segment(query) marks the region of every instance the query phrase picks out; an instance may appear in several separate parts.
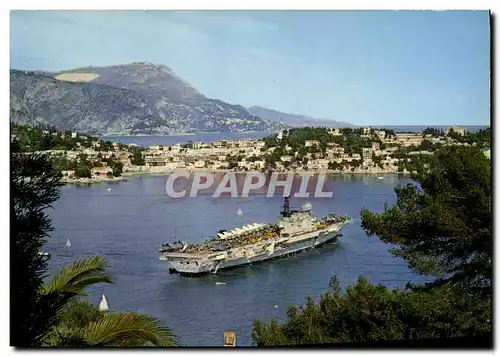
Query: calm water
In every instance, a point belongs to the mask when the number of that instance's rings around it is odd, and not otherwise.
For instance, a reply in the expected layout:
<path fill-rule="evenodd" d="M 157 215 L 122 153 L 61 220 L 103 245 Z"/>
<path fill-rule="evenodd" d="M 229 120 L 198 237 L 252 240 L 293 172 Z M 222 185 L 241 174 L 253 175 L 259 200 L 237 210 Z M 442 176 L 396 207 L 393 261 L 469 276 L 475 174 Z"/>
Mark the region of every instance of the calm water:
<path fill-rule="evenodd" d="M 272 134 L 269 132 L 254 132 L 252 133 L 204 133 L 193 135 L 180 135 L 158 136 L 113 136 L 103 137 L 104 140 L 120 142 L 127 144 L 130 143 L 135 143 L 144 147 L 148 147 L 155 144 L 165 145 L 172 145 L 178 143 L 185 143 L 190 140 L 193 141 L 200 141 L 208 143 L 218 140 L 227 139 L 232 140 L 244 138 L 249 138 L 260 139 Z M 421 132 L 429 126 L 372 126 L 375 128 L 383 128 L 392 129 L 396 132 L 404 131 L 405 132 Z M 470 132 L 475 132 L 481 129 L 487 128 L 489 126 L 462 126 Z M 432 126 L 436 128 L 445 130 L 448 126 Z"/>
<path fill-rule="evenodd" d="M 136 310 L 161 318 L 173 329 L 185 346 L 222 346 L 223 340 L 222 331 L 236 330 L 238 345 L 253 345 L 250 335 L 253 319 L 284 318 L 288 304 L 302 304 L 307 296 L 316 298 L 327 289 L 330 277 L 336 273 L 343 284 L 354 283 L 360 274 L 366 276 L 370 281 L 392 287 L 404 287 L 407 281 L 423 281 L 422 277 L 414 275 L 401 260 L 392 257 L 388 251 L 389 247 L 374 237 L 367 238 L 360 226 L 359 213 L 362 207 L 377 211 L 383 210 L 384 202 L 395 203 L 394 186 L 409 182 L 409 178 L 390 176 L 380 180 L 373 176 L 332 176 L 334 197 L 311 200 L 314 212 L 321 217 L 329 213 L 348 214 L 356 220 L 345 228 L 339 243 L 284 259 L 252 266 L 241 267 L 214 275 L 192 278 L 170 275 L 166 263 L 158 259 L 158 247 L 175 235 L 192 242 L 198 241 L 201 236 L 208 236 L 223 228 L 232 228 L 247 222 L 269 222 L 274 220 L 282 204 L 281 197 L 268 198 L 257 196 L 241 199 L 201 197 L 172 202 L 164 194 L 165 177 L 136 177 L 125 182 L 81 187 L 67 186 L 62 188 L 61 197 L 51 214 L 56 229 L 45 249 L 53 254 L 50 264 L 51 271 L 81 256 L 94 255 L 106 255 L 117 284 L 94 287 L 90 292 L 89 299 L 96 304 L 105 293 L 112 311 Z M 306 200 L 294 199 L 291 206 L 302 205 Z M 71 239 L 72 247 L 68 250 L 64 246 L 67 238 Z M 227 285 L 215 285 L 215 281 L 225 281 Z M 244 216 L 237 216 L 238 207 L 244 212 Z"/>

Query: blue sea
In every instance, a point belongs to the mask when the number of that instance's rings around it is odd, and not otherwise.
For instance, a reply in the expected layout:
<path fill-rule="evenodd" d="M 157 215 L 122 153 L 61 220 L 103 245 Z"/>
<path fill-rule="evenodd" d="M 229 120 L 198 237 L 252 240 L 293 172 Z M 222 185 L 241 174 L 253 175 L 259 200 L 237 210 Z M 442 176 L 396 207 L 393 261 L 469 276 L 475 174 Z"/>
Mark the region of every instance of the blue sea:
<path fill-rule="evenodd" d="M 251 332 L 253 321 L 257 318 L 268 321 L 273 318 L 285 320 L 287 305 L 303 304 L 308 296 L 316 299 L 327 290 L 330 277 L 337 275 L 343 285 L 354 284 L 359 276 L 364 276 L 371 281 L 392 288 L 403 288 L 407 282 L 424 282 L 427 278 L 414 274 L 403 260 L 394 257 L 389 253 L 390 246 L 380 241 L 376 236 L 368 237 L 360 226 L 360 211 L 364 207 L 377 212 L 383 211 L 385 202 L 395 204 L 394 186 L 411 182 L 409 178 L 386 174 L 382 180 L 374 176 L 350 175 L 332 175 L 330 188 L 334 193 L 333 198 L 292 199 L 291 207 L 299 207 L 307 201 L 312 203 L 313 211 L 317 216 L 325 216 L 330 213 L 346 214 L 355 219 L 343 231 L 338 244 L 329 244 L 316 250 L 261 264 L 242 267 L 212 275 L 191 278 L 169 273 L 167 263 L 159 260 L 158 248 L 163 243 L 179 239 L 196 242 L 213 235 L 220 229 L 229 229 L 253 222 L 275 222 L 282 204 L 282 197 L 250 196 L 246 198 L 216 198 L 206 195 L 174 201 L 166 197 L 165 190 L 166 177 L 148 176 L 130 178 L 123 182 L 85 186 L 63 186 L 61 196 L 50 212 L 55 229 L 44 249 L 51 253 L 50 273 L 82 256 L 101 255 L 109 260 L 109 269 L 116 279 L 115 283 L 91 288 L 87 299 L 97 305 L 105 293 L 111 311 L 133 310 L 149 314 L 162 320 L 173 329 L 184 346 L 223 346 L 223 331 L 236 331 L 238 346 L 252 346 Z M 71 242 L 71 248 L 64 247 L 68 238 Z M 216 281 L 225 281 L 226 285 L 215 285 Z M 243 215 L 236 215 L 241 207 Z"/>

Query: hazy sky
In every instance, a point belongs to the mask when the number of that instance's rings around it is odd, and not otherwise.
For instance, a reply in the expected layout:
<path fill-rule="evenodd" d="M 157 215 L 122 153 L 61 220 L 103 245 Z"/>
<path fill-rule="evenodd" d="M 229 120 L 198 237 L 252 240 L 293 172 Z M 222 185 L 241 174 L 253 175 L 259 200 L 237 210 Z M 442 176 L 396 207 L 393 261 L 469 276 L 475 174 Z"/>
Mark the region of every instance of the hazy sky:
<path fill-rule="evenodd" d="M 359 124 L 386 125 L 489 125 L 490 97 L 489 91 L 490 49 L 489 14 L 485 11 L 463 12 L 441 12 L 281 11 L 212 11 L 208 12 L 136 11 L 18 11 L 11 13 L 11 69 L 42 69 L 55 71 L 89 65 L 109 65 L 143 61 L 165 64 L 207 96 L 246 106 L 258 105 L 286 112 L 303 114 Z"/>

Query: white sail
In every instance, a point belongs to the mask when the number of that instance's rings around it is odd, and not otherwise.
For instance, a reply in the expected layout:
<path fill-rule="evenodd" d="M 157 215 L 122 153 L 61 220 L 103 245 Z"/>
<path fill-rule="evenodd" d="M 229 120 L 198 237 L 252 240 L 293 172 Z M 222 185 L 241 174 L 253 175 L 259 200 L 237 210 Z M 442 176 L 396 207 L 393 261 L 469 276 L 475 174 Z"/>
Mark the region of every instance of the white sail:
<path fill-rule="evenodd" d="M 237 214 L 241 216 L 242 214 L 243 216 L 243 213 L 241 209 L 242 208 L 238 209 Z"/>
<path fill-rule="evenodd" d="M 66 248 L 70 248 L 71 247 L 71 243 L 69 239 L 68 239 L 66 243 Z"/>
<path fill-rule="evenodd" d="M 99 310 L 102 311 L 108 311 L 109 309 L 107 301 L 105 295 L 102 295 L 102 297 L 101 301 L 99 305 Z"/>

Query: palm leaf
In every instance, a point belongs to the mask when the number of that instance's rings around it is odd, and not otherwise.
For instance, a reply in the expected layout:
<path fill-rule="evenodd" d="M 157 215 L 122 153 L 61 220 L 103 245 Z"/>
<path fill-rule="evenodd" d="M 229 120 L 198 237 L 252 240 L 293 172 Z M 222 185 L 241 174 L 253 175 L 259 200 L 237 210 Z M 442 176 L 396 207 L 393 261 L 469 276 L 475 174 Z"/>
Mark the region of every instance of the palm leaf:
<path fill-rule="evenodd" d="M 108 313 L 98 320 L 90 323 L 88 325 L 83 332 L 84 338 L 87 343 L 95 347 L 111 346 L 118 347 L 124 347 L 143 346 L 148 343 L 158 346 L 165 346 L 170 347 L 177 346 L 178 342 L 173 334 L 159 319 L 153 318 L 147 315 L 133 312 L 125 313 Z"/>
<path fill-rule="evenodd" d="M 83 258 L 72 263 L 72 264 L 65 266 L 46 283 L 42 287 L 42 294 L 49 294 L 54 293 L 63 294 L 86 295 L 85 290 L 89 285 L 100 283 L 113 283 L 111 275 L 107 271 L 108 263 L 102 256 L 95 256 L 88 258 Z"/>
<path fill-rule="evenodd" d="M 78 296 L 86 295 L 85 288 L 93 284 L 100 283 L 112 283 L 112 278 L 107 272 L 107 262 L 103 257 L 97 256 L 95 257 L 83 258 L 69 265 L 65 266 L 58 272 L 47 282 L 40 287 L 40 291 L 38 305 L 39 312 L 32 322 L 40 325 L 41 331 L 39 337 L 35 340 L 37 344 L 44 344 L 50 336 L 50 331 L 56 325 L 59 318 L 66 306 Z"/>

